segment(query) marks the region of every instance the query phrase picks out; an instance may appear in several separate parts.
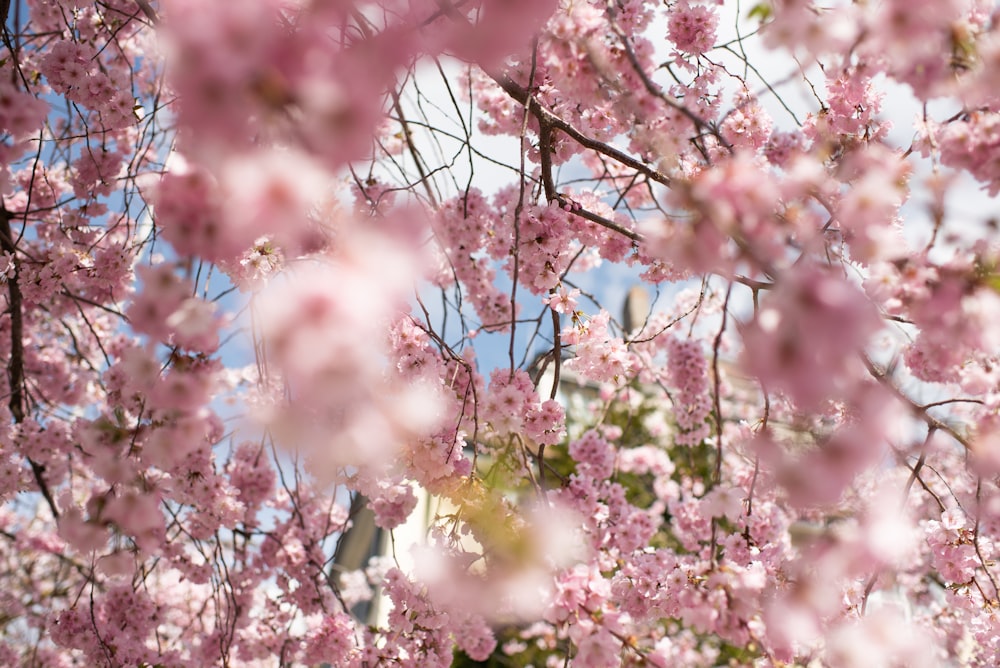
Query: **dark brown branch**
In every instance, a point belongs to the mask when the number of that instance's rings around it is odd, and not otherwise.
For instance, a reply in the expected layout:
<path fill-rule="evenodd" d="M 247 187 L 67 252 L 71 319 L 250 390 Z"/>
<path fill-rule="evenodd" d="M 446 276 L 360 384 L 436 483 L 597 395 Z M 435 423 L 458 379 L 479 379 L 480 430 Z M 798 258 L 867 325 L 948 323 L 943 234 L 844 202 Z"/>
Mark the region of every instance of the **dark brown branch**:
<path fill-rule="evenodd" d="M 529 91 L 505 74 L 490 74 L 491 78 L 509 95 L 523 105 L 527 105 L 531 113 L 538 121 L 562 132 L 581 145 L 602 154 L 638 171 L 654 181 L 669 186 L 671 181 L 668 176 L 625 153 L 607 144 L 588 137 L 570 124 L 541 105 L 530 95 Z"/>
<path fill-rule="evenodd" d="M 155 11 L 149 3 L 148 0 L 134 0 L 140 9 L 153 25 L 158 24 L 159 20 Z"/>
<path fill-rule="evenodd" d="M 8 406 L 16 423 L 22 423 L 25 417 L 23 391 L 24 378 L 23 373 L 23 324 L 22 297 L 19 285 L 20 265 L 10 223 L 10 213 L 4 208 L 0 208 L 0 249 L 12 255 L 13 270 L 7 280 L 11 327 L 11 348 L 7 368 L 10 391 Z"/>
<path fill-rule="evenodd" d="M 6 208 L 0 205 L 0 247 L 3 251 L 11 254 L 14 267 L 13 273 L 7 279 L 9 308 L 11 325 L 11 346 L 7 369 L 10 396 L 8 406 L 15 423 L 20 424 L 25 421 L 23 322 L 23 311 L 22 296 L 19 285 L 19 274 L 20 264 L 10 222 L 12 218 Z M 60 517 L 53 497 L 44 478 L 45 467 L 27 456 L 34 479 L 56 520 Z"/>
<path fill-rule="evenodd" d="M 557 194 L 555 201 L 564 209 L 577 216 L 585 219 L 627 237 L 637 243 L 643 239 L 641 235 L 624 227 L 613 221 L 583 208 L 580 204 L 561 194 Z"/>
<path fill-rule="evenodd" d="M 721 481 L 724 452 L 723 447 L 723 425 L 720 396 L 721 388 L 721 381 L 719 369 L 719 352 L 728 321 L 728 309 L 732 291 L 732 283 L 730 283 L 726 293 L 722 309 L 722 320 L 713 344 L 712 366 L 713 386 L 713 408 L 715 424 L 716 448 L 716 458 L 713 476 L 713 486 L 719 485 Z M 717 558 L 717 539 L 718 519 L 713 516 L 711 534 L 711 560 L 714 566 Z"/>
<path fill-rule="evenodd" d="M 547 201 L 551 202 L 556 200 L 558 196 L 552 175 L 552 169 L 551 152 L 553 136 L 551 124 L 540 119 L 539 122 L 540 127 L 539 134 L 539 148 L 541 171 L 542 184 Z"/>
<path fill-rule="evenodd" d="M 552 400 L 556 399 L 561 378 L 561 364 L 562 348 L 560 326 L 561 326 L 559 313 L 555 309 L 551 309 L 553 328 L 553 338 L 554 342 L 553 349 L 553 359 L 554 367 L 553 384 L 550 393 L 549 399 Z"/>
<path fill-rule="evenodd" d="M 862 355 L 862 359 L 871 376 L 881 384 L 893 395 L 904 404 L 908 406 L 913 414 L 921 419 L 931 428 L 946 433 L 964 447 L 966 451 L 972 452 L 971 444 L 968 439 L 959 433 L 951 426 L 930 414 L 925 408 L 914 401 L 895 385 L 883 370 L 879 369 L 867 355 Z"/>
<path fill-rule="evenodd" d="M 731 152 L 733 147 L 721 136 L 720 132 L 677 100 L 667 94 L 650 79 L 640 64 L 627 36 L 614 20 L 611 24 L 613 30 L 621 41 L 627 56 L 634 70 L 640 78 L 648 93 L 659 99 L 671 108 L 677 111 L 690 121 L 699 130 L 707 133 L 717 138 L 720 143 Z M 711 162 L 708 153 L 703 144 L 696 141 L 691 142 L 699 152 L 705 158 L 706 162 Z"/>
<path fill-rule="evenodd" d="M 539 136 L 539 151 L 540 155 L 542 184 L 547 201 L 556 203 L 562 208 L 580 217 L 623 235 L 635 242 L 641 241 L 641 235 L 625 228 L 611 220 L 583 208 L 578 204 L 556 190 L 552 174 L 551 148 L 553 124 L 547 119 L 536 115 L 540 127 Z"/>
<path fill-rule="evenodd" d="M 983 569 L 993 588 L 995 598 L 992 601 L 984 595 L 984 599 L 988 601 L 991 606 L 995 606 L 1000 598 L 1000 587 L 989 568 L 989 565 L 983 554 L 980 545 L 980 541 L 982 498 L 982 478 L 977 479 L 976 496 L 977 507 L 973 537 L 973 545 Z"/>
<path fill-rule="evenodd" d="M 422 185 L 432 206 L 437 207 L 437 200 L 431 184 L 421 156 L 413 140 L 409 125 L 403 110 L 399 94 L 395 89 L 391 91 L 393 104 L 393 108 L 398 115 L 398 121 L 401 126 L 401 132 L 405 143 L 410 154 L 414 161 L 417 170 L 420 177 L 419 181 Z"/>
<path fill-rule="evenodd" d="M 941 513 L 944 513 L 947 509 L 944 503 L 940 498 L 929 486 L 920 474 L 923 468 L 931 468 L 926 465 L 926 457 L 922 454 L 915 466 L 910 464 L 906 459 L 905 453 L 890 444 L 896 456 L 899 463 L 904 466 L 911 472 L 912 480 L 916 481 L 927 494 L 933 499 Z"/>
<path fill-rule="evenodd" d="M 765 282 L 740 275 L 733 275 L 732 280 L 748 287 L 755 291 L 762 290 L 768 290 L 774 287 L 774 284 L 770 282 Z"/>

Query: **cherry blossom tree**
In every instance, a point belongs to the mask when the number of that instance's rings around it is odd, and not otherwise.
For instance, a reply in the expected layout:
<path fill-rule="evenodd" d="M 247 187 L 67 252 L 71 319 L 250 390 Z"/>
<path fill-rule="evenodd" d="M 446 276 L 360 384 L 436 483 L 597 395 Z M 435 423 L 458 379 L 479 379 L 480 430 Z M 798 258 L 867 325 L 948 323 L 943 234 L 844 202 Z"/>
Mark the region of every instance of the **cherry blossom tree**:
<path fill-rule="evenodd" d="M 994 206 L 1000 180 L 1000 14 L 987 0 L 877 0 L 865 3 L 766 0 L 754 5 L 708 0 L 5 0 L 0 83 L 0 424 L 0 664 L 12 666 L 716 666 L 995 666 L 1000 650 L 1000 248 Z M 353 564 L 343 555 L 365 512 L 389 538 L 385 552 Z M 654 298 L 638 318 L 618 321 L 623 286 L 637 282 Z M 416 521 L 423 538 L 412 548 L 393 538 Z"/>

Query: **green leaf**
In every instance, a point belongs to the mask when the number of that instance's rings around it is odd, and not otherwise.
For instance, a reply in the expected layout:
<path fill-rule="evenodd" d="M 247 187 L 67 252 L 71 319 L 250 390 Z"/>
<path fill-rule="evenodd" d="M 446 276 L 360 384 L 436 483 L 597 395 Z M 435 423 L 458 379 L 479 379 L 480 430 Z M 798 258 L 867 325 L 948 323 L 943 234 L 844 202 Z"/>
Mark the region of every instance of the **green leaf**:
<path fill-rule="evenodd" d="M 747 15 L 747 19 L 757 19 L 762 22 L 767 20 L 773 16 L 773 10 L 769 2 L 760 2 L 750 9 Z"/>

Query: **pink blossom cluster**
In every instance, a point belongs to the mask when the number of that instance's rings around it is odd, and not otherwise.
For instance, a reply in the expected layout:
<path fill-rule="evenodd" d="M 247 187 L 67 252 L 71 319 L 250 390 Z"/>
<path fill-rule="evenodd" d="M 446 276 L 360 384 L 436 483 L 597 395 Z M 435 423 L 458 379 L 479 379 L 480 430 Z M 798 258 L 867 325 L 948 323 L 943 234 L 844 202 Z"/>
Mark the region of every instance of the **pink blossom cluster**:
<path fill-rule="evenodd" d="M 546 293 L 557 286 L 580 248 L 578 244 L 572 242 L 573 227 L 571 223 L 572 216 L 555 203 L 551 203 L 547 206 L 529 209 L 516 221 L 517 227 L 516 235 L 520 242 L 516 247 L 518 272 L 526 272 L 528 288 L 536 294 Z M 506 264 L 508 275 L 513 273 L 513 261 L 509 258 Z M 514 214 L 508 204 L 508 216 Z M 506 252 L 502 255 L 509 257 L 513 255 Z"/>
<path fill-rule="evenodd" d="M 668 33 L 671 40 L 679 51 L 694 55 L 699 55 L 710 50 L 714 44 L 719 17 L 713 7 L 687 0 L 681 0 L 672 6 L 669 13 Z"/>
<path fill-rule="evenodd" d="M 996 172 L 995 166 L 997 158 L 999 125 L 994 114 L 974 110 L 940 127 L 932 127 L 934 133 L 933 142 L 938 149 L 943 162 L 952 167 L 966 171 L 984 183 L 991 195 L 996 195 L 1000 190 L 1000 176 Z"/>
<path fill-rule="evenodd" d="M 562 339 L 567 344 L 575 346 L 575 357 L 566 364 L 586 379 L 618 385 L 625 385 L 637 371 L 638 366 L 633 354 L 629 351 L 620 337 L 615 337 L 609 329 L 610 315 L 605 310 L 587 321 L 563 331 Z"/>
<path fill-rule="evenodd" d="M 30 0 L 3 4 L 5 58 L 0 63 L 0 483 L 0 664 L 32 666 L 464 666 L 475 662 L 521 666 L 993 666 L 1000 651 L 1000 485 L 1000 232 L 989 207 L 998 191 L 997 8 L 982 0 L 852 3 L 777 0 L 730 12 L 717 1 L 293 0 Z M 632 290 L 622 327 L 608 310 L 638 278 L 651 300 Z M 965 205 L 970 180 L 982 186 L 982 206 Z M 913 134 L 897 109 L 912 102 Z"/>
<path fill-rule="evenodd" d="M 66 99 L 98 113 L 104 126 L 110 129 L 120 128 L 135 123 L 135 98 L 126 80 L 113 80 L 102 66 L 96 50 L 76 41 L 60 40 L 52 46 L 41 63 L 40 69 L 55 92 L 64 95 Z M 120 69 L 111 72 L 121 73 Z"/>
<path fill-rule="evenodd" d="M 387 631 L 385 644 L 375 651 L 377 660 L 398 662 L 402 665 L 451 666 L 452 650 L 448 640 L 453 639 L 473 660 L 485 660 L 491 653 L 497 643 L 492 631 L 482 618 L 463 614 L 459 611 L 454 613 L 435 609 L 430 601 L 399 570 L 393 569 L 388 572 L 383 583 L 393 607 L 389 617 L 391 633 Z"/>
<path fill-rule="evenodd" d="M 36 133 L 42 126 L 50 108 L 45 102 L 28 93 L 18 90 L 6 77 L 3 82 L 0 86 L 0 128 L 6 133 L 16 140 L 20 140 L 29 135 Z"/>
<path fill-rule="evenodd" d="M 667 344 L 669 383 L 678 390 L 674 398 L 674 417 L 677 422 L 678 432 L 674 440 L 677 445 L 696 446 L 709 436 L 711 426 L 708 420 L 711 410 L 707 363 L 699 344 L 695 341 L 670 337 Z"/>
<path fill-rule="evenodd" d="M 541 401 L 528 374 L 519 370 L 512 375 L 501 369 L 492 371 L 490 384 L 482 400 L 480 417 L 498 437 L 524 433 L 536 445 L 554 445 L 561 442 L 565 432 L 563 407 L 553 399 Z"/>
<path fill-rule="evenodd" d="M 513 315 L 509 296 L 498 289 L 494 284 L 496 273 L 485 252 L 486 245 L 481 235 L 486 230 L 491 230 L 497 225 L 486 199 L 477 191 L 470 191 L 464 196 L 448 202 L 439 212 L 437 229 L 442 248 L 449 261 L 451 276 L 450 281 L 459 281 L 468 288 L 476 312 L 485 327 L 502 330 L 506 328 Z"/>
<path fill-rule="evenodd" d="M 805 410 L 814 408 L 852 382 L 856 370 L 850 361 L 866 343 L 880 324 L 872 304 L 863 297 L 859 289 L 845 279 L 816 268 L 800 267 L 779 285 L 744 332 L 744 364 L 767 388 L 784 392 Z"/>

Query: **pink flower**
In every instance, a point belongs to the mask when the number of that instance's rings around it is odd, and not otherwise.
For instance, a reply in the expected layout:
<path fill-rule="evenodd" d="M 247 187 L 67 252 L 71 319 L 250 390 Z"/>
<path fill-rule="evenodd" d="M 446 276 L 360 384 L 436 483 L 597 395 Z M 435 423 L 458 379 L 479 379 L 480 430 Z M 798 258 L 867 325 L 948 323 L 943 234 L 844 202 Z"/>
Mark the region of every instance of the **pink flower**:
<path fill-rule="evenodd" d="M 825 270 L 804 264 L 788 273 L 763 303 L 757 317 L 743 331 L 744 346 L 743 365 L 769 389 L 784 391 L 803 409 L 814 409 L 824 400 L 847 388 L 868 337 L 879 327 L 879 319 L 872 305 L 855 286 Z"/>
<path fill-rule="evenodd" d="M 562 314 L 573 314 L 577 308 L 577 303 L 576 299 L 580 294 L 580 290 L 574 289 L 567 291 L 564 287 L 560 287 L 555 294 L 542 299 L 542 302 L 548 305 L 556 312 Z"/>
<path fill-rule="evenodd" d="M 678 50 L 694 55 L 698 55 L 709 51 L 714 44 L 716 30 L 719 18 L 714 9 L 701 4 L 695 4 L 687 0 L 679 0 L 670 11 L 668 26 L 669 37 Z"/>

